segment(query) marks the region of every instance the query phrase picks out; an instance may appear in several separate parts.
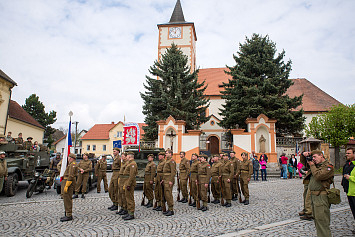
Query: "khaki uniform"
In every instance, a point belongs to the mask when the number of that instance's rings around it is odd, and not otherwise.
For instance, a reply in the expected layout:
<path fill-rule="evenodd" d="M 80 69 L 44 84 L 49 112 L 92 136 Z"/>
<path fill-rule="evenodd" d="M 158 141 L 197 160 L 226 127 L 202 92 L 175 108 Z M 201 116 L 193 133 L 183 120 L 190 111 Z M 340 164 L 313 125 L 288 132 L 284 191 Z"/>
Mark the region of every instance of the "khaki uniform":
<path fill-rule="evenodd" d="M 307 172 L 303 180 L 304 188 L 303 196 L 304 204 L 304 213 L 309 216 L 312 216 L 311 197 L 311 195 L 308 188 L 309 182 L 310 182 L 311 172 Z M 309 171 L 309 165 L 307 162 L 305 157 L 304 157 L 302 153 L 300 157 L 300 162 L 306 167 L 307 167 Z"/>
<path fill-rule="evenodd" d="M 317 237 L 327 237 L 327 236 L 331 237 L 330 224 L 330 209 L 329 211 L 330 205 L 328 199 L 327 193 L 324 189 L 329 189 L 331 183 L 333 183 L 334 173 L 334 169 L 332 165 L 327 160 L 320 164 L 310 166 L 311 174 L 310 181 L 308 187 L 310 191 L 311 197 L 311 201 L 312 211 L 317 232 Z"/>
<path fill-rule="evenodd" d="M 29 141 L 25 141 L 23 144 L 23 148 L 29 151 L 32 151 L 33 149 L 33 143 Z"/>
<path fill-rule="evenodd" d="M 126 161 L 122 161 L 121 166 L 119 173 L 118 188 L 119 189 L 118 196 L 118 203 L 121 208 L 125 210 L 127 210 L 127 204 L 125 196 L 124 184 L 128 178 L 125 178 L 123 174 L 124 174 L 124 171 L 128 162 Z"/>
<path fill-rule="evenodd" d="M 247 159 L 246 160 L 240 161 L 240 165 L 239 172 L 241 189 L 243 194 L 245 198 L 245 200 L 249 200 L 249 194 L 248 183 L 249 183 L 248 179 L 250 180 L 251 177 L 253 173 L 253 166 L 251 161 Z"/>
<path fill-rule="evenodd" d="M 212 176 L 211 183 L 211 191 L 213 196 L 215 200 L 219 200 L 221 195 L 221 191 L 220 187 L 219 176 L 221 176 L 221 167 L 222 163 L 221 161 L 217 161 L 212 164 L 211 173 L 211 178 Z"/>
<path fill-rule="evenodd" d="M 189 160 L 185 157 L 181 160 L 179 168 L 180 172 L 180 186 L 183 198 L 188 199 L 188 191 L 187 186 L 188 178 L 190 171 L 190 164 Z"/>
<path fill-rule="evenodd" d="M 65 171 L 62 184 L 61 183 L 63 193 L 64 205 L 64 206 L 67 218 L 68 217 L 72 216 L 72 205 L 73 207 L 72 197 L 74 189 L 76 182 L 76 178 L 78 171 L 77 165 L 76 161 L 72 161 L 67 167 Z M 68 189 L 67 193 L 64 193 L 64 187 L 66 186 L 66 182 L 69 182 L 67 181 L 72 181 L 71 185 L 68 188 Z"/>
<path fill-rule="evenodd" d="M 227 202 L 227 203 L 231 203 L 232 196 L 231 191 L 231 183 L 233 179 L 234 173 L 234 166 L 232 162 L 228 160 L 224 160 L 222 161 L 221 170 L 220 168 L 222 178 L 221 178 L 223 190 L 223 198 L 225 198 Z M 230 182 L 226 181 L 229 179 L 230 181 Z"/>
<path fill-rule="evenodd" d="M 239 170 L 239 162 L 240 162 L 238 158 L 236 157 L 235 156 L 232 160 L 232 157 L 230 161 L 233 163 L 234 171 L 235 176 L 233 176 L 233 180 L 231 184 L 232 190 L 232 196 L 237 196 L 238 194 L 239 178 L 239 174 L 238 176 Z"/>
<path fill-rule="evenodd" d="M 101 180 L 103 180 L 104 184 L 104 189 L 106 193 L 108 190 L 108 185 L 106 172 L 107 166 L 107 161 L 99 160 L 96 165 L 95 170 L 95 175 L 96 173 L 98 178 L 97 181 L 97 192 L 101 192 Z"/>
<path fill-rule="evenodd" d="M 75 189 L 75 193 L 77 194 L 80 192 L 80 188 L 82 184 L 82 190 L 81 188 L 82 194 L 86 193 L 87 189 L 87 184 L 89 177 L 90 172 L 92 169 L 92 161 L 88 160 L 83 160 L 79 162 L 78 167 L 78 171 L 79 169 L 79 168 L 84 170 L 84 173 L 79 172 L 77 180 Z"/>
<path fill-rule="evenodd" d="M 122 177 L 127 178 L 124 183 L 125 197 L 127 204 L 127 206 L 128 214 L 133 215 L 135 210 L 134 190 L 136 185 L 136 176 L 138 172 L 137 163 L 133 160 L 129 161 L 128 161 L 124 171 Z"/>
<path fill-rule="evenodd" d="M 173 199 L 172 190 L 174 185 L 176 170 L 176 164 L 174 160 L 171 159 L 173 158 L 167 158 L 163 168 L 163 177 L 164 183 L 163 181 L 164 187 L 164 196 L 166 201 L 168 205 L 168 209 L 169 211 L 173 211 L 174 202 Z M 172 184 L 170 187 L 169 182 L 172 182 Z"/>
<path fill-rule="evenodd" d="M 206 161 L 205 161 L 198 166 L 198 177 L 199 181 L 198 182 L 201 198 L 201 199 L 203 202 L 203 206 L 207 206 L 208 199 L 207 195 L 208 187 L 205 187 L 205 184 L 209 184 L 209 182 L 211 175 L 211 168 L 210 164 Z"/>
<path fill-rule="evenodd" d="M 0 193 L 1 193 L 4 186 L 5 178 L 6 177 L 8 177 L 7 163 L 5 159 L 0 159 Z"/>
<path fill-rule="evenodd" d="M 113 173 L 110 181 L 109 190 L 109 196 L 111 200 L 113 203 L 113 205 L 118 206 L 118 195 L 119 191 L 118 184 L 119 174 L 121 166 L 121 160 L 118 154 L 117 156 L 115 156 L 113 161 L 112 168 Z"/>
<path fill-rule="evenodd" d="M 56 157 L 51 161 L 49 169 L 53 171 L 51 175 L 50 180 L 48 185 L 51 186 L 53 185 L 54 179 L 55 177 L 59 175 L 60 171 L 59 169 L 58 171 L 58 165 L 60 161 L 61 163 L 61 159 L 59 158 L 58 160 Z"/>
<path fill-rule="evenodd" d="M 190 193 L 194 200 L 195 201 L 197 201 L 197 194 L 198 196 L 197 189 L 196 180 L 198 180 L 198 170 L 199 162 L 196 158 L 191 165 L 190 170 L 191 174 L 190 181 Z"/>
<path fill-rule="evenodd" d="M 24 142 L 22 137 L 17 137 L 19 138 L 15 139 L 15 144 L 23 145 Z"/>
<path fill-rule="evenodd" d="M 153 192 L 154 179 L 156 172 L 156 166 L 154 162 L 155 161 L 150 161 L 149 163 L 148 161 L 146 168 L 145 167 L 144 185 L 144 193 L 150 202 L 153 202 L 154 197 Z M 152 183 L 149 182 L 153 181 L 152 182 Z"/>
<path fill-rule="evenodd" d="M 155 198 L 157 202 L 157 207 L 162 206 L 162 203 L 160 203 L 164 200 L 161 200 L 162 195 L 162 189 L 161 182 L 163 179 L 163 169 L 166 161 L 167 160 L 163 159 L 161 160 L 160 160 L 158 165 L 157 168 L 157 173 L 155 185 L 155 189 L 154 192 Z"/>

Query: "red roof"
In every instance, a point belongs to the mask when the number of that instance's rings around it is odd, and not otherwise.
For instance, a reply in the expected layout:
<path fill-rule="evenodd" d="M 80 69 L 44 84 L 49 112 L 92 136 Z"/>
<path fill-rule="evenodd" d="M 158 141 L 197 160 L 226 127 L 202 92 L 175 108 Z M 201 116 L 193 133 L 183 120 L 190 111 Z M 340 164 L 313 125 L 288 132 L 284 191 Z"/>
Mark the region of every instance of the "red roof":
<path fill-rule="evenodd" d="M 32 125 L 38 127 L 42 129 L 44 129 L 44 127 L 28 113 L 19 105 L 16 101 L 10 100 L 8 114 L 9 117 L 15 119 Z"/>
<path fill-rule="evenodd" d="M 341 103 L 326 93 L 306 79 L 290 79 L 295 83 L 285 92 L 292 98 L 304 94 L 303 98 L 303 102 L 302 106 L 305 112 L 323 112 L 328 111 L 331 106 L 340 104 Z M 208 68 L 206 69 L 200 69 L 198 74 L 198 78 L 199 82 L 206 80 L 205 85 L 208 85 L 204 94 L 210 96 L 214 95 L 221 96 L 220 91 L 224 89 L 222 86 L 223 82 L 227 83 L 231 76 L 223 72 L 229 68 Z"/>

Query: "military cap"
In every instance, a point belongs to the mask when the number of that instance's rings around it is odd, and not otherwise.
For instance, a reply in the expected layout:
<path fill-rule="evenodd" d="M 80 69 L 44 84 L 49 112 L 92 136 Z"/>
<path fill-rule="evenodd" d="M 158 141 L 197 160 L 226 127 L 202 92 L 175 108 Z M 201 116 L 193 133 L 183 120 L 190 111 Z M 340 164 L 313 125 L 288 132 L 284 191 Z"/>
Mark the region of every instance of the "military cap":
<path fill-rule="evenodd" d="M 71 158 L 76 159 L 76 155 L 72 153 L 70 153 L 69 156 Z"/>
<path fill-rule="evenodd" d="M 7 154 L 3 151 L 0 151 L 0 155 L 3 154 Z"/>
<path fill-rule="evenodd" d="M 32 140 L 34 138 L 30 137 L 27 137 L 27 140 L 30 140 L 28 139 Z"/>
<path fill-rule="evenodd" d="M 191 154 L 194 155 L 198 157 L 199 155 L 196 153 Z"/>
<path fill-rule="evenodd" d="M 235 154 L 235 151 L 231 151 L 230 154 L 233 153 Z"/>
<path fill-rule="evenodd" d="M 147 158 L 152 157 L 154 158 L 155 157 L 154 154 L 149 154 L 147 157 Z"/>
<path fill-rule="evenodd" d="M 133 155 L 134 156 L 135 155 L 134 152 L 128 152 L 127 155 Z"/>
<path fill-rule="evenodd" d="M 246 154 L 244 155 L 248 156 L 248 153 L 246 152 L 242 152 L 241 155 Z"/>
<path fill-rule="evenodd" d="M 205 154 L 200 154 L 199 157 L 202 157 L 206 159 L 209 157 Z"/>
<path fill-rule="evenodd" d="M 5 138 L 5 135 L 1 134 L 0 133 L 0 138 Z"/>
<path fill-rule="evenodd" d="M 127 152 L 123 152 L 122 155 L 127 156 L 128 155 Z"/>
<path fill-rule="evenodd" d="M 228 154 L 226 153 L 222 153 L 222 156 L 228 156 Z"/>
<path fill-rule="evenodd" d="M 84 157 L 84 155 L 89 157 L 89 154 L 88 153 L 84 153 L 83 155 Z"/>
<path fill-rule="evenodd" d="M 119 148 L 113 148 L 113 150 L 121 151 L 120 150 Z"/>
<path fill-rule="evenodd" d="M 162 155 L 165 156 L 165 152 L 162 152 L 158 153 L 158 155 Z"/>
<path fill-rule="evenodd" d="M 312 156 L 316 154 L 319 155 L 323 155 L 323 152 L 320 150 L 314 150 L 311 152 Z"/>

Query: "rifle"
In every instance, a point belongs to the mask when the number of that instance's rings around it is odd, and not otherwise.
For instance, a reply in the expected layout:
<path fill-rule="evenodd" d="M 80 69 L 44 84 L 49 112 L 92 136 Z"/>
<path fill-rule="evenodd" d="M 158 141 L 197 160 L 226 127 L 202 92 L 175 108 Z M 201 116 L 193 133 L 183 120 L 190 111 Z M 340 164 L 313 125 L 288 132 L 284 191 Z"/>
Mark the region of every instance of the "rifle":
<path fill-rule="evenodd" d="M 236 185 L 239 199 L 239 202 L 242 203 L 241 192 L 239 185 L 239 180 L 238 182 L 239 178 L 239 175 L 237 175 Z"/>
<path fill-rule="evenodd" d="M 145 183 L 143 183 L 143 195 L 142 199 L 141 206 L 145 206 L 145 191 L 144 193 L 145 187 Z"/>
<path fill-rule="evenodd" d="M 199 184 L 199 180 L 197 178 L 197 193 L 196 208 L 199 209 L 200 207 L 200 190 L 199 186 L 200 186 Z"/>
<path fill-rule="evenodd" d="M 189 191 L 189 197 L 188 204 L 190 205 L 192 201 L 191 198 L 192 195 L 191 194 L 192 183 L 189 175 L 188 177 L 188 181 L 190 190 Z"/>
<path fill-rule="evenodd" d="M 166 212 L 165 198 L 164 191 L 164 184 L 165 183 L 161 184 L 162 189 L 160 190 L 162 190 L 161 195 L 161 199 L 162 211 L 165 212 Z"/>
<path fill-rule="evenodd" d="M 178 190 L 177 201 L 181 200 L 180 199 L 180 190 L 181 188 L 180 187 L 179 174 L 177 171 L 177 185 L 178 183 L 177 192 Z"/>
<path fill-rule="evenodd" d="M 220 188 L 220 193 L 221 205 L 224 205 L 223 193 L 222 180 L 221 176 L 219 176 L 218 180 L 219 178 Z"/>

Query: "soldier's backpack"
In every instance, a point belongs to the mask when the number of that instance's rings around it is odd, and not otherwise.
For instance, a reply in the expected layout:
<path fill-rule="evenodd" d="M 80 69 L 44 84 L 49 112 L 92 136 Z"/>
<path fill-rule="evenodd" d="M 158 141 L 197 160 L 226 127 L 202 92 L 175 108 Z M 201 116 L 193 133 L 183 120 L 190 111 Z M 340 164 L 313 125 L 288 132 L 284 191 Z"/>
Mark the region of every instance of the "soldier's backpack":
<path fill-rule="evenodd" d="M 341 201 L 340 194 L 340 190 L 336 188 L 335 189 L 334 181 L 333 184 L 333 188 L 327 189 L 326 190 L 328 198 L 329 204 L 335 204 L 335 205 L 340 203 Z"/>

